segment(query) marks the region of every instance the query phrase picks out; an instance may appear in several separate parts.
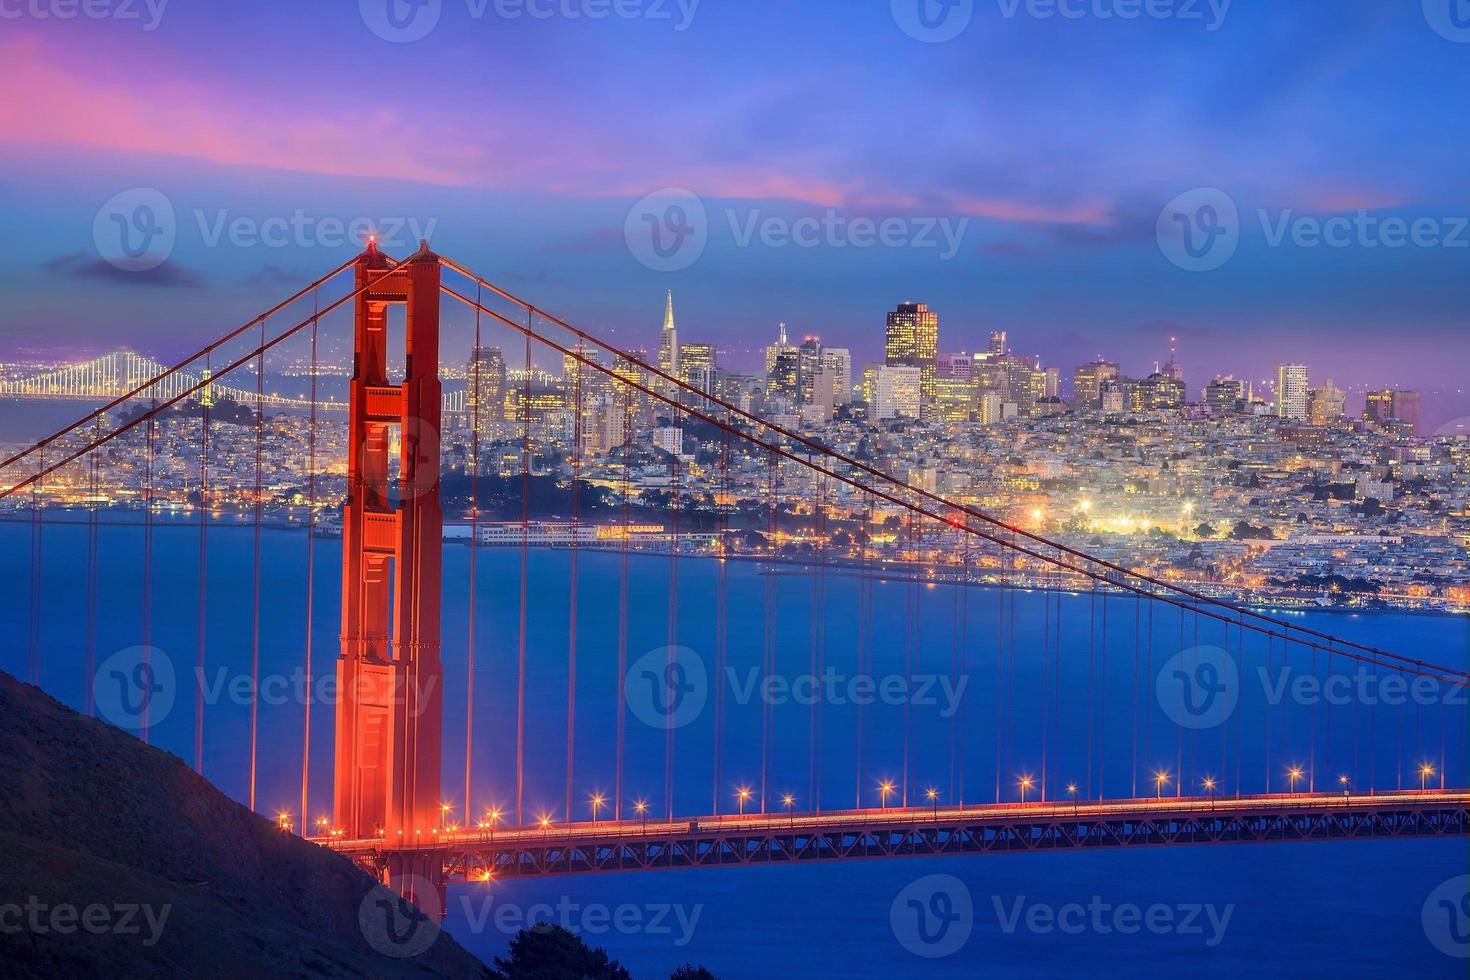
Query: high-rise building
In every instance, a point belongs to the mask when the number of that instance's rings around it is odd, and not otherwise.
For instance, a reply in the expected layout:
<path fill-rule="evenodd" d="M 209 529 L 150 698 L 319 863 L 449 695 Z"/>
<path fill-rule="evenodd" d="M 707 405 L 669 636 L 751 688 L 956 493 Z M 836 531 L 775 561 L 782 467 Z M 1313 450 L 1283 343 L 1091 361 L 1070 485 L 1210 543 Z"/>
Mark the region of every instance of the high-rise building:
<path fill-rule="evenodd" d="M 1308 418 L 1311 424 L 1317 426 L 1331 425 L 1344 417 L 1345 411 L 1346 393 L 1336 388 L 1329 377 L 1320 388 L 1314 388 L 1310 393 L 1308 403 Z"/>
<path fill-rule="evenodd" d="M 887 315 L 887 325 L 885 339 L 885 364 L 890 367 L 915 367 L 921 370 L 921 391 L 925 399 L 933 399 L 934 382 L 937 377 L 938 337 L 938 316 L 923 303 L 903 303 Z"/>
<path fill-rule="evenodd" d="M 775 370 L 777 358 L 784 352 L 793 352 L 797 349 L 789 345 L 787 335 L 787 326 L 784 322 L 779 324 L 778 339 L 776 343 L 765 348 L 765 370 L 768 377 Z"/>
<path fill-rule="evenodd" d="M 1421 428 L 1421 395 L 1418 391 L 1397 390 L 1392 393 L 1391 405 L 1392 417 L 1397 420 L 1410 426 L 1414 435 L 1420 434 Z"/>
<path fill-rule="evenodd" d="M 850 351 L 845 348 L 825 348 L 823 355 L 823 365 L 833 371 L 833 397 L 834 407 L 850 404 L 852 397 L 852 360 Z"/>
<path fill-rule="evenodd" d="M 713 393 L 717 372 L 717 354 L 714 344 L 684 344 L 679 347 L 680 373 L 681 379 L 693 387 L 708 394 Z"/>
<path fill-rule="evenodd" d="M 767 386 L 768 395 L 772 397 L 784 397 L 793 405 L 798 404 L 799 394 L 800 356 L 796 348 L 787 348 L 776 355 L 772 368 L 768 373 Z"/>
<path fill-rule="evenodd" d="M 1004 420 L 1004 408 L 1005 404 L 999 393 L 993 390 L 986 390 L 979 393 L 977 404 L 979 422 L 985 425 L 995 425 Z"/>
<path fill-rule="evenodd" d="M 1120 364 L 1100 360 L 1089 364 L 1082 365 L 1074 369 L 1074 403 L 1078 408 L 1089 409 L 1098 409 L 1101 405 L 1101 394 L 1104 385 L 1109 382 L 1116 382 L 1121 376 Z"/>
<path fill-rule="evenodd" d="M 659 370 L 673 377 L 680 377 L 680 355 L 672 294 L 671 289 L 667 295 L 665 316 L 660 337 L 657 366 Z"/>
<path fill-rule="evenodd" d="M 1180 408 L 1184 405 L 1187 396 L 1185 386 L 1183 382 L 1161 372 L 1156 372 L 1137 384 L 1137 408 L 1144 410 L 1172 410 Z"/>
<path fill-rule="evenodd" d="M 883 365 L 875 371 L 873 381 L 873 397 L 870 406 L 871 417 L 880 420 L 902 418 L 919 419 L 922 396 L 922 371 L 919 367 Z"/>
<path fill-rule="evenodd" d="M 941 377 L 936 380 L 935 395 L 933 403 L 933 418 L 940 421 L 951 422 L 962 422 L 970 420 L 973 414 L 974 398 L 974 389 L 970 380 L 953 377 Z"/>
<path fill-rule="evenodd" d="M 1008 347 L 1008 335 L 1006 331 L 992 331 L 989 336 L 989 345 L 986 353 L 991 358 L 1003 356 L 1007 353 Z"/>
<path fill-rule="evenodd" d="M 1309 386 L 1308 369 L 1305 365 L 1295 364 L 1287 364 L 1279 366 L 1276 396 L 1277 416 L 1286 419 L 1305 421 L 1308 417 L 1308 396 Z"/>
<path fill-rule="evenodd" d="M 1246 382 L 1232 377 L 1217 377 L 1205 389 L 1205 402 L 1213 414 L 1222 416 L 1235 413 L 1241 410 L 1242 404 L 1247 398 Z"/>
<path fill-rule="evenodd" d="M 1184 382 L 1184 375 L 1182 365 L 1178 362 L 1177 353 L 1177 338 L 1170 337 L 1170 359 L 1162 368 L 1160 373 L 1174 381 Z"/>
<path fill-rule="evenodd" d="M 1363 414 L 1364 419 L 1379 425 L 1386 424 L 1393 416 L 1393 401 L 1394 393 L 1391 389 L 1367 392 L 1365 412 Z"/>
<path fill-rule="evenodd" d="M 963 352 L 941 354 L 938 359 L 938 376 L 942 378 L 952 378 L 962 380 L 967 382 L 973 379 L 974 358 L 970 354 Z"/>
<path fill-rule="evenodd" d="M 815 388 L 818 382 L 817 376 L 822 366 L 823 356 L 823 348 L 819 338 L 809 335 L 798 349 L 798 402 L 803 405 L 810 404 L 815 400 Z M 829 376 L 825 381 L 830 388 L 831 380 Z"/>
<path fill-rule="evenodd" d="M 482 446 L 496 438 L 500 427 L 498 423 L 505 419 L 506 366 L 502 351 L 497 347 L 480 347 L 474 349 L 466 374 L 466 409 L 473 425 L 477 426 Z"/>

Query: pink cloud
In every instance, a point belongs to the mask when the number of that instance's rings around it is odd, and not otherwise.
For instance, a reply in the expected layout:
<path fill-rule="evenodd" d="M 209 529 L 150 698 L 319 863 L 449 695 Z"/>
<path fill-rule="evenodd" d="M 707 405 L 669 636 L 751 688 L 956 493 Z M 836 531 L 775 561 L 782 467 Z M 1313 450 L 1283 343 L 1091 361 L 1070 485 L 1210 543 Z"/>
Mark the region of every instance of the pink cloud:
<path fill-rule="evenodd" d="M 1060 206 L 939 192 L 919 195 L 837 178 L 800 173 L 798 164 L 688 162 L 688 152 L 648 146 L 643 136 L 574 120 L 549 127 L 541 111 L 511 99 L 489 107 L 473 122 L 448 109 L 407 116 L 396 107 L 391 88 L 375 109 L 353 110 L 351 101 L 326 92 L 316 104 L 242 80 L 223 91 L 222 83 L 166 64 L 118 67 L 107 52 L 55 48 L 34 37 L 21 35 L 0 39 L 0 59 L 8 66 L 0 81 L 0 142 L 177 156 L 220 165 L 594 197 L 639 197 L 667 186 L 685 186 L 708 198 L 794 201 L 817 207 L 854 209 L 870 213 L 933 213 L 1020 223 L 1106 224 L 1107 209 L 1095 204 Z M 523 137 L 531 128 L 540 134 L 534 141 Z M 105 78 L 97 68 L 113 65 Z"/>

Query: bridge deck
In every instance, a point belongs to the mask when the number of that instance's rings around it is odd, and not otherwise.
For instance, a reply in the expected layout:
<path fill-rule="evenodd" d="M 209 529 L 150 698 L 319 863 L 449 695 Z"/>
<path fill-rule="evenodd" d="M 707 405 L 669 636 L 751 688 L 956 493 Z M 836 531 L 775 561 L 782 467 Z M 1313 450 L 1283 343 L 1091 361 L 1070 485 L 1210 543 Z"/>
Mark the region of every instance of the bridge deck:
<path fill-rule="evenodd" d="M 1338 794 L 1296 794 L 1223 799 L 1175 798 L 1079 803 L 1047 803 L 848 811 L 814 814 L 727 816 L 676 821 L 608 821 L 558 826 L 431 833 L 430 840 L 396 848 L 381 840 L 316 840 L 351 857 L 363 867 L 381 873 L 390 856 L 440 857 L 446 880 L 473 880 L 622 871 L 953 854 L 1180 845 L 1455 836 L 1470 835 L 1470 791 L 1398 792 L 1353 798 Z"/>

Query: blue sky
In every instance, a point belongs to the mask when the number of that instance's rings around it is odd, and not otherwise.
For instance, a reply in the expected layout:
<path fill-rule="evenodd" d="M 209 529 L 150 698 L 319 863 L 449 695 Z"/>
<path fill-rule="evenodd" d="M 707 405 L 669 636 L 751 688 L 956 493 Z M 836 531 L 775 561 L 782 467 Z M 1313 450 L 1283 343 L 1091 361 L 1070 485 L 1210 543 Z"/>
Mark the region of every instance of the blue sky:
<path fill-rule="evenodd" d="M 947 12 L 937 1 L 618 0 L 448 0 L 219 4 L 188 0 L 110 8 L 113 17 L 58 19 L 50 0 L 30 0 L 0 26 L 7 71 L 0 113 L 0 197 L 12 231 L 0 356 L 133 346 L 167 356 L 187 349 L 351 255 L 356 243 L 330 240 L 333 220 L 401 218 L 431 232 L 432 244 L 568 317 L 653 344 L 665 289 L 675 289 L 686 338 L 715 340 L 737 366 L 772 337 L 778 320 L 870 358 L 879 350 L 884 311 L 903 300 L 927 301 L 941 313 L 941 347 L 973 351 L 989 329 L 1008 329 L 1014 348 L 1064 367 L 1100 353 L 1144 373 L 1177 334 L 1192 385 L 1223 371 L 1263 378 L 1279 360 L 1301 360 L 1343 384 L 1463 388 L 1470 355 L 1470 167 L 1470 30 L 1434 4 L 1304 0 L 1290 3 L 1098 0 L 976 0 Z M 94 229 L 100 208 L 136 187 L 158 190 L 173 210 L 174 241 L 162 265 L 140 272 L 116 268 Z M 1235 210 L 1235 250 L 1217 268 L 1188 272 L 1159 230 L 1167 204 L 1198 188 L 1216 188 Z M 700 254 L 672 271 L 641 260 L 639 208 L 663 221 L 670 188 L 688 189 L 703 210 Z M 259 228 L 300 214 L 306 229 L 277 246 L 210 234 L 225 219 Z M 382 38 L 389 2 L 410 30 L 433 22 L 422 40 Z M 865 220 L 895 228 L 890 245 L 852 245 Z M 916 40 L 919 3 L 953 40 Z M 1341 248 L 1315 242 L 1312 228 L 1347 217 Z M 1420 230 L 1419 241 L 1389 248 L 1394 218 Z M 826 221 L 807 248 L 782 237 Z"/>

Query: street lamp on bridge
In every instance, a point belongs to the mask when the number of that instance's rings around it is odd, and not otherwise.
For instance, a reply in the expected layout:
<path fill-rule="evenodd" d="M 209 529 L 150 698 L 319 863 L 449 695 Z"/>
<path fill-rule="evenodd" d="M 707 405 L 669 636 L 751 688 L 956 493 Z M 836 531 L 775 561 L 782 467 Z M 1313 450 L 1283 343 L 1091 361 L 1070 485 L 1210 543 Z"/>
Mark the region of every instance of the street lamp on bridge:
<path fill-rule="evenodd" d="M 594 794 L 590 799 L 593 818 L 592 822 L 595 827 L 597 823 L 599 810 L 605 804 L 605 797 L 601 794 Z"/>
<path fill-rule="evenodd" d="M 1162 790 L 1169 783 L 1170 777 L 1166 771 L 1161 770 L 1154 773 L 1156 784 L 1156 796 L 1158 800 L 1162 800 Z"/>
<path fill-rule="evenodd" d="M 894 792 L 894 783 L 891 781 L 884 781 L 879 785 L 880 795 L 880 809 L 886 809 L 887 800 L 888 796 Z"/>
<path fill-rule="evenodd" d="M 932 804 L 934 812 L 934 820 L 938 823 L 938 803 L 939 795 L 937 789 L 931 788 L 926 791 L 926 799 Z"/>
<path fill-rule="evenodd" d="M 1425 763 L 1420 768 L 1419 772 L 1421 783 L 1421 793 L 1426 789 L 1426 782 L 1427 778 L 1433 776 L 1436 771 L 1432 765 Z"/>
<path fill-rule="evenodd" d="M 1026 793 L 1034 784 L 1032 777 L 1028 775 L 1021 777 L 1019 781 L 1020 793 L 1020 801 L 1023 805 L 1026 801 Z"/>
<path fill-rule="evenodd" d="M 1288 770 L 1288 775 L 1290 783 L 1290 789 L 1293 794 L 1296 792 L 1297 784 L 1304 776 L 1304 770 L 1300 767 L 1293 767 Z"/>
<path fill-rule="evenodd" d="M 1074 820 L 1078 815 L 1079 811 L 1078 794 L 1078 787 L 1075 783 L 1067 784 L 1066 790 L 1071 797 L 1074 805 Z"/>
<path fill-rule="evenodd" d="M 642 820 L 642 833 L 646 836 L 647 824 L 647 815 L 649 807 L 647 802 L 643 800 L 639 800 L 635 802 L 635 811 Z"/>
<path fill-rule="evenodd" d="M 794 814 L 793 810 L 794 804 L 794 796 L 791 794 L 784 794 L 782 797 L 782 805 L 787 810 L 790 828 L 794 830 Z"/>
<path fill-rule="evenodd" d="M 745 803 L 751 798 L 752 792 L 748 787 L 741 787 L 737 794 L 739 806 L 739 815 L 743 816 Z"/>
<path fill-rule="evenodd" d="M 1217 783 L 1213 777 L 1205 777 L 1202 782 L 1204 788 L 1207 792 L 1209 796 L 1211 805 L 1212 812 L 1215 807 L 1215 794 Z"/>
<path fill-rule="evenodd" d="M 1349 805 L 1351 804 L 1350 789 L 1350 783 L 1348 775 L 1340 775 L 1338 781 L 1342 787 L 1346 803 Z"/>

